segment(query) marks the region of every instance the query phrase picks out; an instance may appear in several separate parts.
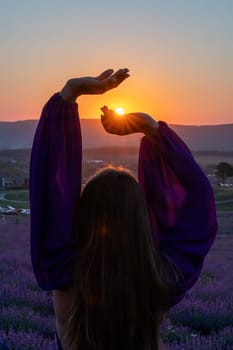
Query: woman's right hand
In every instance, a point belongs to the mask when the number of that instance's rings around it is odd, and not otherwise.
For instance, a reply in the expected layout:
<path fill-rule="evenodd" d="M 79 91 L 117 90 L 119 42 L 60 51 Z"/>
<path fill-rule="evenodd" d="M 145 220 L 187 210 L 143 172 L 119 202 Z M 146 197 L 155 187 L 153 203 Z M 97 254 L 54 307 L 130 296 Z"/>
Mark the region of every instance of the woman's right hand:
<path fill-rule="evenodd" d="M 120 69 L 115 72 L 111 69 L 106 70 L 96 77 L 82 77 L 69 79 L 63 88 L 60 93 L 63 99 L 69 102 L 74 103 L 79 95 L 93 95 L 102 94 L 108 91 L 117 87 L 126 79 L 129 77 L 129 71 L 126 67 L 125 69 Z"/>
<path fill-rule="evenodd" d="M 149 115 L 145 113 L 139 112 L 130 113 L 126 114 L 120 116 L 106 106 L 101 108 L 103 113 L 101 116 L 102 125 L 107 132 L 112 134 L 121 135 L 121 136 L 139 132 L 146 134 L 144 135 L 156 134 L 158 131 L 158 122 Z"/>

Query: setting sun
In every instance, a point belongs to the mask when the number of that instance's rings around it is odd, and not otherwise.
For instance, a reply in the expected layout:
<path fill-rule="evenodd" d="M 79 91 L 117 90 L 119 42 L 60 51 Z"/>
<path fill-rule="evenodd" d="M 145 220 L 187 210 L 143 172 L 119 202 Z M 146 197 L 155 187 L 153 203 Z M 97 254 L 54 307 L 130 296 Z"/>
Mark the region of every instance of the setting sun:
<path fill-rule="evenodd" d="M 120 115 L 124 115 L 125 113 L 124 109 L 120 107 L 117 107 L 115 110 L 116 113 Z"/>

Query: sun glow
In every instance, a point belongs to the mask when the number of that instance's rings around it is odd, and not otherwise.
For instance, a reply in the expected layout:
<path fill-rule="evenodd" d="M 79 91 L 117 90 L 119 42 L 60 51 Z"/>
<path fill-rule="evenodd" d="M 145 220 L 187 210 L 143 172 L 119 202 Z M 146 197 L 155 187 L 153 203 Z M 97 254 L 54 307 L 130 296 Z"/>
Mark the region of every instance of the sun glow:
<path fill-rule="evenodd" d="M 118 115 L 122 115 L 121 116 L 125 114 L 125 112 L 123 108 L 119 107 L 118 106 L 115 110 L 115 111 Z"/>

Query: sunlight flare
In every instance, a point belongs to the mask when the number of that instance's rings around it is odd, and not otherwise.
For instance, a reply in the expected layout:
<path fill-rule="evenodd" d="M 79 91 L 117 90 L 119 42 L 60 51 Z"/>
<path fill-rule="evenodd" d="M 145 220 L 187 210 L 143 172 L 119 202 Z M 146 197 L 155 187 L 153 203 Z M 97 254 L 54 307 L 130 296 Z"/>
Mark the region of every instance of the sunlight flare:
<path fill-rule="evenodd" d="M 123 108 L 119 107 L 118 106 L 115 110 L 116 113 L 121 116 L 125 114 L 125 112 Z"/>

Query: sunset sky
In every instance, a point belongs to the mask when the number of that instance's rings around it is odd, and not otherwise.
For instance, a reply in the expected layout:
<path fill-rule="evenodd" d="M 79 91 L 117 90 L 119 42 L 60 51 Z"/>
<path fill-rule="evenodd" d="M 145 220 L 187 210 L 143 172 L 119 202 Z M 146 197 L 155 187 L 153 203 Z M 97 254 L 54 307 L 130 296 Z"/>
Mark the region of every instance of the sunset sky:
<path fill-rule="evenodd" d="M 0 100 L 0 121 L 11 121 L 27 119 L 38 119 L 43 105 L 50 95 L 60 90 L 68 78 L 82 76 L 94 76 L 108 68 L 118 69 L 126 67 L 130 69 L 131 76 L 117 89 L 100 96 L 81 97 L 78 101 L 81 118 L 97 118 L 100 114 L 100 107 L 105 104 L 110 108 L 122 107 L 127 111 L 143 111 L 149 113 L 158 119 L 174 124 L 189 124 L 193 125 L 233 123 L 233 0 L 227 0 L 115 0 L 82 1 L 72 0 L 42 0 L 38 1 L 28 0 L 0 2 L 0 27 L 1 49 L 0 82 L 1 89 Z"/>

